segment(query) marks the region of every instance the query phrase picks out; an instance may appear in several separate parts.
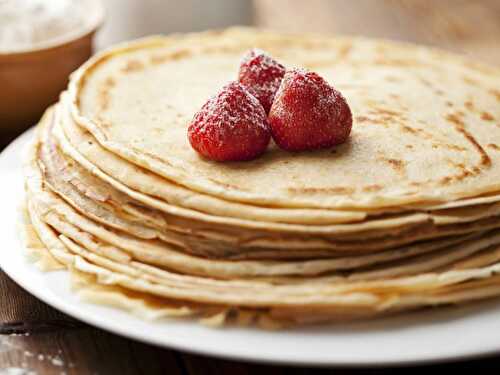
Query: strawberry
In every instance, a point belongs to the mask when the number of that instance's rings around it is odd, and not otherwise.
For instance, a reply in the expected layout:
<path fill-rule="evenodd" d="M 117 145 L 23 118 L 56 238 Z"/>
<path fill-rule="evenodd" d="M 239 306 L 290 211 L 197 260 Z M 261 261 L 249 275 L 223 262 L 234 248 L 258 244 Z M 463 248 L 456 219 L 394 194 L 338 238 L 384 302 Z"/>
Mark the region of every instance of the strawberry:
<path fill-rule="evenodd" d="M 244 86 L 237 82 L 231 82 L 222 88 L 218 94 L 209 99 L 195 115 L 188 129 L 188 138 L 192 147 L 205 158 L 217 161 L 241 161 L 253 159 L 262 154 L 266 149 L 270 140 L 270 133 L 264 109 L 257 99 L 252 95 L 248 91 Z"/>
<path fill-rule="evenodd" d="M 298 69 L 293 69 L 286 72 L 269 113 L 268 120 L 273 138 L 280 148 L 290 151 L 298 151 L 328 148 L 345 142 L 350 133 L 352 125 L 352 114 L 345 98 L 316 73 Z"/>
<path fill-rule="evenodd" d="M 263 51 L 258 49 L 252 49 L 245 54 L 240 65 L 238 77 L 239 82 L 245 86 L 260 102 L 268 114 L 271 107 L 275 94 L 279 87 L 282 79 L 285 73 L 285 67 L 279 63 Z"/>

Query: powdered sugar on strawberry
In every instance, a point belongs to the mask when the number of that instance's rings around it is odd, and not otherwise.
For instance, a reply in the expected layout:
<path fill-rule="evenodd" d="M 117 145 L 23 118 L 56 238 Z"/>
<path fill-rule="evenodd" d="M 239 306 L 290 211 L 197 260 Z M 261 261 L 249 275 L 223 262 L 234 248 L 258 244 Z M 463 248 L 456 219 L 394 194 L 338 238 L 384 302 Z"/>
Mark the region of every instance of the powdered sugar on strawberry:
<path fill-rule="evenodd" d="M 352 116 L 351 111 L 344 97 L 321 77 L 315 73 L 300 69 L 293 69 L 286 72 L 271 108 L 268 119 L 274 141 L 282 148 L 291 151 L 300 151 L 331 147 L 345 142 L 350 133 L 352 125 Z"/>
<path fill-rule="evenodd" d="M 238 77 L 239 82 L 245 86 L 260 102 L 268 114 L 275 95 L 280 85 L 286 70 L 285 67 L 278 62 L 263 51 L 259 49 L 252 49 L 245 54 L 241 62 Z"/>
<path fill-rule="evenodd" d="M 209 159 L 219 161 L 237 161 L 253 159 L 264 152 L 270 140 L 270 134 L 265 111 L 260 103 L 244 86 L 237 82 L 232 82 L 222 88 L 220 92 L 208 100 L 194 117 L 188 129 L 188 138 L 193 148 L 203 156 Z"/>

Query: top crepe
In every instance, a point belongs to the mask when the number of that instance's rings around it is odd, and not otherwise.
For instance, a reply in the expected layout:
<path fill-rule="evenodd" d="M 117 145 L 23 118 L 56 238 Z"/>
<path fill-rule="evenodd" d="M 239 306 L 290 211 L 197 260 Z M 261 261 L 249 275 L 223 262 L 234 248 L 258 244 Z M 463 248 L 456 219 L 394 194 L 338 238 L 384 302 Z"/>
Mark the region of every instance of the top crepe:
<path fill-rule="evenodd" d="M 130 161 L 194 191 L 232 201 L 279 207 L 301 207 L 369 210 L 426 202 L 445 202 L 500 191 L 500 70 L 479 65 L 453 55 L 426 48 L 377 40 L 286 35 L 243 29 L 231 29 L 220 33 L 214 32 L 167 38 L 158 37 L 127 44 L 96 56 L 75 73 L 69 87 L 70 110 L 75 121 L 90 131 L 103 147 Z M 333 150 L 291 154 L 272 147 L 258 160 L 241 163 L 215 163 L 200 158 L 187 142 L 186 129 L 195 112 L 228 81 L 235 79 L 240 57 L 246 50 L 255 47 L 264 49 L 288 66 L 314 69 L 345 95 L 354 115 L 354 125 L 350 141 Z"/>

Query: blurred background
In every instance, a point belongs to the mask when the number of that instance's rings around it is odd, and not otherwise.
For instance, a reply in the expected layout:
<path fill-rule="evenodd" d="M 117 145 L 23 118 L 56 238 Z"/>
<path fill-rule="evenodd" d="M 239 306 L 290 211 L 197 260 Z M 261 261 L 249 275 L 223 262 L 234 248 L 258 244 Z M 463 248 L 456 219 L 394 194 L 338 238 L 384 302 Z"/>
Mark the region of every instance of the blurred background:
<path fill-rule="evenodd" d="M 416 42 L 440 47 L 469 55 L 475 59 L 500 65 L 500 0 L 214 0 L 0 0 L 0 127 L 2 144 L 36 121 L 45 107 L 56 100 L 59 93 L 65 86 L 67 75 L 86 59 L 93 51 L 101 49 L 118 42 L 150 34 L 193 31 L 237 25 L 250 25 L 293 32 L 310 32 L 352 34 Z M 19 36 L 25 42 L 44 34 L 32 26 L 43 19 L 39 14 L 45 15 L 46 27 L 54 34 L 66 32 L 72 27 L 85 24 L 85 18 L 94 18 L 85 35 L 77 34 L 79 41 L 61 40 L 62 47 L 56 48 L 57 52 L 38 51 L 34 53 L 12 51 L 12 47 Z M 103 5 L 105 9 L 104 23 L 100 18 L 95 3 Z M 64 21 L 57 23 L 57 16 Z"/>
<path fill-rule="evenodd" d="M 449 49 L 470 54 L 484 60 L 500 64 L 500 0 L 283 0 L 105 0 L 105 5 L 108 10 L 107 20 L 97 39 L 97 46 L 100 48 L 119 41 L 153 33 L 181 32 L 221 27 L 238 24 L 253 25 L 294 32 L 308 31 L 312 32 L 354 34 L 410 41 L 439 46 Z"/>

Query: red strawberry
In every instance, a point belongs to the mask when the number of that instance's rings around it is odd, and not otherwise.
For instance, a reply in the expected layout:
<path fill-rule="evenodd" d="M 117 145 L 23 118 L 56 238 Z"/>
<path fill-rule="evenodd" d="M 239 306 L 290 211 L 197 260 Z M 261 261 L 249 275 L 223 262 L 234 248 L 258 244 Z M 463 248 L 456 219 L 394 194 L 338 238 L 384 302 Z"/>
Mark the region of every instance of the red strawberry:
<path fill-rule="evenodd" d="M 265 151 L 270 140 L 270 133 L 264 109 L 257 99 L 247 91 L 244 86 L 237 82 L 232 82 L 227 85 L 216 95 L 208 100 L 194 117 L 188 129 L 188 138 L 193 148 L 203 156 L 209 159 L 217 161 L 240 161 L 254 159 Z"/>
<path fill-rule="evenodd" d="M 352 125 L 352 114 L 345 98 L 316 73 L 298 69 L 294 69 L 286 72 L 280 87 L 277 93 L 269 114 L 268 120 L 274 140 L 281 148 L 290 151 L 297 151 L 327 148 L 345 142 L 350 133 Z"/>
<path fill-rule="evenodd" d="M 256 49 L 252 49 L 246 53 L 241 62 L 239 70 L 238 80 L 242 84 L 259 100 L 267 114 L 271 107 L 275 94 L 279 87 L 282 79 L 285 73 L 285 67 L 272 58 L 263 51 Z"/>

